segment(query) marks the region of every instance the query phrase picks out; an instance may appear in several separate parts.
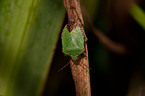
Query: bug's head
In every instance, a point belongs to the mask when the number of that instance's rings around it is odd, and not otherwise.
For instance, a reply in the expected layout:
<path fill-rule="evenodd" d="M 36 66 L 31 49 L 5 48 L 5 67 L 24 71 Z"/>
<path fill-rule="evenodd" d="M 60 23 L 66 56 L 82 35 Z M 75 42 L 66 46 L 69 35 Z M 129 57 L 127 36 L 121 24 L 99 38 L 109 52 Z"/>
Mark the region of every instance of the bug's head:
<path fill-rule="evenodd" d="M 76 29 L 77 24 L 75 22 L 73 19 L 70 19 L 68 24 L 66 24 L 65 28 L 66 26 L 69 31 L 70 32 L 71 32 L 75 29 Z"/>

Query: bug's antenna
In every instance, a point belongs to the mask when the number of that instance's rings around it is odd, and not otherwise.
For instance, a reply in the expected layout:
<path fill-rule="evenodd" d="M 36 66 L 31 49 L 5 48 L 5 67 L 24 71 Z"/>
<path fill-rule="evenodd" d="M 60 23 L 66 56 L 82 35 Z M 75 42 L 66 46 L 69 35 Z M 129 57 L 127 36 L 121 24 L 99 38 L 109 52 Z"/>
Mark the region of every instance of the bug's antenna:
<path fill-rule="evenodd" d="M 59 72 L 69 65 L 69 62 L 60 69 L 57 71 Z"/>

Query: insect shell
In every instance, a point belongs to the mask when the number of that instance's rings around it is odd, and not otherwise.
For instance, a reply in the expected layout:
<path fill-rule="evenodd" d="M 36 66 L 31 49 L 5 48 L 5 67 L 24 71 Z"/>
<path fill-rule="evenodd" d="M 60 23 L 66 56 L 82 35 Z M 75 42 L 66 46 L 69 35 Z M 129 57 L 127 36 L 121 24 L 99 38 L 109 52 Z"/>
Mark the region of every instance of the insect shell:
<path fill-rule="evenodd" d="M 82 31 L 79 26 L 75 26 L 77 27 L 72 31 L 70 33 L 67 27 L 67 25 L 66 25 L 63 30 L 62 35 L 62 45 L 63 49 L 62 47 L 62 52 L 67 55 L 70 55 L 72 59 L 72 60 L 76 61 L 78 59 L 78 55 L 79 55 L 84 52 L 84 36 Z"/>

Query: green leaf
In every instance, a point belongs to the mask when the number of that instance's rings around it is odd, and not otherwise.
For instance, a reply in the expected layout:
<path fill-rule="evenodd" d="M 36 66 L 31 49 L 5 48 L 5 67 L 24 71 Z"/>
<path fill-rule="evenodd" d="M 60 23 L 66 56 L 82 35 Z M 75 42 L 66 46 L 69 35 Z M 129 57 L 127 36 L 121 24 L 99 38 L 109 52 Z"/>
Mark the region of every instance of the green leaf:
<path fill-rule="evenodd" d="M 139 25 L 140 23 L 140 25 L 145 31 L 145 13 L 137 4 L 133 3 L 132 3 L 130 11 L 130 13 L 133 17 L 138 23 Z"/>
<path fill-rule="evenodd" d="M 62 25 L 64 19 L 65 13 L 62 1 L 54 0 L 1 0 L 0 3 L 0 58 L 0 95 L 11 96 L 39 96 L 42 92 L 45 82 L 46 76 L 48 75 L 50 66 L 52 60 L 56 45 L 59 35 L 60 29 Z"/>

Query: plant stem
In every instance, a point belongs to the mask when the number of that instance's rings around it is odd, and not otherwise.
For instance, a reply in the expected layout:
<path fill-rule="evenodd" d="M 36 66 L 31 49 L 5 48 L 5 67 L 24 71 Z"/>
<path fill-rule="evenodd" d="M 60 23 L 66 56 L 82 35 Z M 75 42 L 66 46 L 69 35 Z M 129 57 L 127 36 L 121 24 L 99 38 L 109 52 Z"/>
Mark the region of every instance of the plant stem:
<path fill-rule="evenodd" d="M 87 44 L 85 44 L 85 52 L 83 52 L 87 55 L 86 56 L 80 55 L 78 56 L 78 60 L 74 62 L 75 61 L 70 60 L 70 64 L 71 70 L 75 85 L 76 91 L 76 96 L 91 96 L 90 80 L 89 69 L 88 55 Z M 67 11 L 68 17 L 68 22 L 70 26 L 70 28 L 71 30 L 75 28 L 76 27 L 75 24 L 77 24 L 82 30 L 85 36 L 84 28 L 83 27 L 84 23 L 83 21 L 81 9 L 80 5 L 80 1 L 78 0 L 64 0 L 64 5 Z"/>

